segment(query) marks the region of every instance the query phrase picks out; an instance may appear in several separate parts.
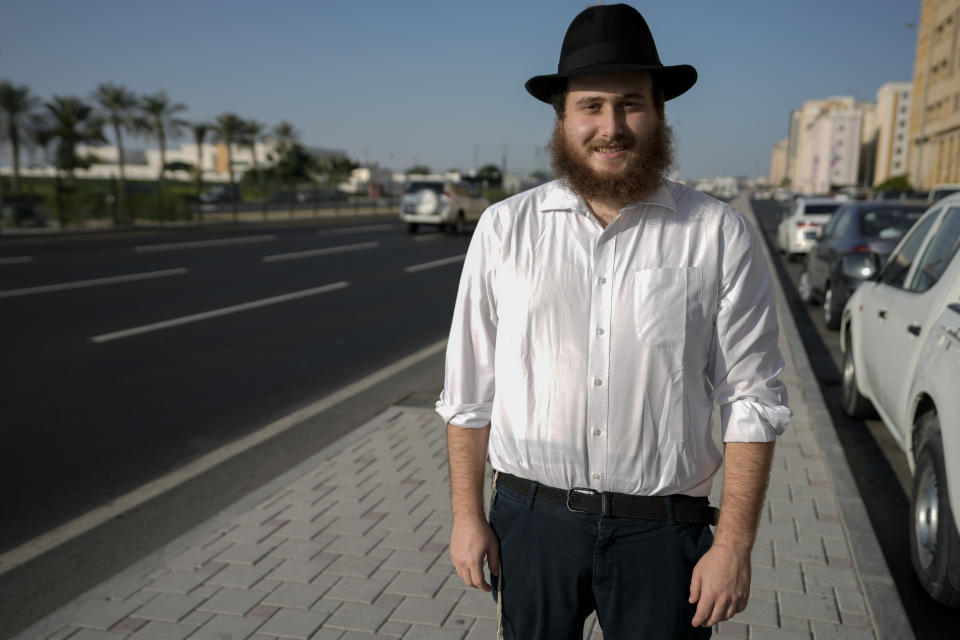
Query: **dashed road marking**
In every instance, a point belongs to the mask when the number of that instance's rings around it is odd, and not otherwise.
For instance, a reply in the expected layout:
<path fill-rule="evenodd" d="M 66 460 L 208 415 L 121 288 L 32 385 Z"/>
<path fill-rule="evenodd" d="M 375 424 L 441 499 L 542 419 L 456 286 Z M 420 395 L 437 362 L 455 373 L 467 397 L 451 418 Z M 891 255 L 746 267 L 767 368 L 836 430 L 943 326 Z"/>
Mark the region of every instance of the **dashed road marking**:
<path fill-rule="evenodd" d="M 438 232 L 424 235 L 417 235 L 413 237 L 413 241 L 418 242 L 434 241 L 442 238 L 447 237 L 442 233 Z"/>
<path fill-rule="evenodd" d="M 13 256 L 11 257 L 0 257 L 0 265 L 17 264 L 22 264 L 34 262 L 34 258 L 31 256 Z"/>
<path fill-rule="evenodd" d="M 367 242 L 319 249 L 279 254 L 265 256 L 262 258 L 263 262 L 274 262 L 312 257 L 375 248 L 380 246 L 380 242 Z"/>
<path fill-rule="evenodd" d="M 405 267 L 404 272 L 411 273 L 447 265 L 462 261 L 463 261 L 467 254 L 462 254 L 456 256 L 418 264 Z"/>
<path fill-rule="evenodd" d="M 114 284 L 186 274 L 189 270 L 185 268 L 177 268 L 164 270 L 85 280 L 38 286 L 0 291 L 0 298 L 5 298 L 82 288 Z"/>
<path fill-rule="evenodd" d="M 348 287 L 348 282 L 343 281 L 335 283 L 290 293 L 190 315 L 92 337 L 91 341 L 95 343 L 101 343 L 168 328 L 244 311 L 341 289 Z"/>
<path fill-rule="evenodd" d="M 247 236 L 197 241 L 192 241 L 173 243 L 142 245 L 134 247 L 134 251 L 140 253 L 166 251 L 202 248 L 268 242 L 275 240 L 276 236 L 272 234 L 267 235 Z"/>
<path fill-rule="evenodd" d="M 391 224 L 379 224 L 377 225 L 370 225 L 349 227 L 327 230 L 320 230 L 317 235 L 321 236 L 358 233 L 384 231 L 392 230 L 395 226 Z"/>

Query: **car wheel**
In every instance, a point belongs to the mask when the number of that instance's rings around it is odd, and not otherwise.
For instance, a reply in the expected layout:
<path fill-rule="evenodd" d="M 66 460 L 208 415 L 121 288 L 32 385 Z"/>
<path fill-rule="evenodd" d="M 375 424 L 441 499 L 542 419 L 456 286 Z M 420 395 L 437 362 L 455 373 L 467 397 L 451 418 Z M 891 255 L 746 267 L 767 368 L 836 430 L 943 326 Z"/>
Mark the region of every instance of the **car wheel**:
<path fill-rule="evenodd" d="M 418 223 L 408 223 L 406 228 L 409 234 L 413 234 L 417 233 L 419 227 Z"/>
<path fill-rule="evenodd" d="M 918 451 L 911 498 L 912 504 L 912 521 L 910 529 L 911 559 L 916 573 L 924 588 L 934 600 L 953 607 L 960 606 L 960 586 L 951 579 L 949 568 L 951 556 L 960 552 L 960 543 L 949 502 L 941 436 L 937 412 L 928 412 L 917 421 L 916 429 L 920 430 Z"/>
<path fill-rule="evenodd" d="M 463 212 L 460 212 L 457 217 L 455 222 L 453 231 L 455 235 L 463 235 L 465 231 L 465 221 Z"/>
<path fill-rule="evenodd" d="M 838 330 L 840 326 L 841 315 L 840 311 L 836 306 L 836 296 L 834 293 L 833 283 L 828 283 L 826 291 L 824 295 L 824 323 L 827 328 L 833 330 Z"/>
<path fill-rule="evenodd" d="M 842 396 L 843 410 L 847 415 L 857 418 L 864 418 L 873 416 L 873 407 L 871 402 L 859 392 L 856 375 L 854 355 L 853 351 L 854 347 L 852 337 L 848 335 L 849 343 L 845 354 L 842 372 Z"/>
<path fill-rule="evenodd" d="M 811 304 L 814 302 L 813 289 L 811 279 L 808 272 L 805 268 L 801 273 L 798 280 L 798 293 L 801 301 L 807 304 Z"/>

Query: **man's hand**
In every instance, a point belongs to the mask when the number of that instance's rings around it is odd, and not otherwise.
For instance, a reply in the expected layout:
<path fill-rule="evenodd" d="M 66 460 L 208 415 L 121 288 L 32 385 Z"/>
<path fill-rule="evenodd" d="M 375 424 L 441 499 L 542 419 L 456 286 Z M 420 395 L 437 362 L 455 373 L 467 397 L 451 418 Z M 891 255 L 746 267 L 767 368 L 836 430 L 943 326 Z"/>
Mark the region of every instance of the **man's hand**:
<path fill-rule="evenodd" d="M 491 575 L 499 576 L 499 543 L 490 525 L 481 518 L 469 518 L 467 519 L 455 519 L 453 526 L 450 545 L 451 559 L 457 573 L 467 586 L 490 592 L 491 588 L 484 578 L 483 562 L 486 557 Z"/>
<path fill-rule="evenodd" d="M 724 546 L 714 544 L 695 566 L 692 574 L 689 602 L 698 604 L 692 623 L 696 627 L 701 626 L 708 627 L 729 619 L 746 608 L 750 592 L 751 572 L 749 549 L 745 554 Z"/>

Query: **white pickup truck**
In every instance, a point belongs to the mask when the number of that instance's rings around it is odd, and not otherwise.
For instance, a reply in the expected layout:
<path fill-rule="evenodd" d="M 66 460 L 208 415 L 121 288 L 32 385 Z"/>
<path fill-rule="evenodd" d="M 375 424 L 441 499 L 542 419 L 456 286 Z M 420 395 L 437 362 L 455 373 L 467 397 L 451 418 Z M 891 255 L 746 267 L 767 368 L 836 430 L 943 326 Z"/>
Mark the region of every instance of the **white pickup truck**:
<path fill-rule="evenodd" d="M 405 222 L 409 233 L 416 233 L 421 225 L 431 225 L 459 234 L 464 233 L 467 224 L 475 224 L 489 204 L 487 200 L 478 194 L 473 187 L 464 183 L 442 178 L 425 177 L 421 179 L 410 180 L 406 183 L 401 201 L 400 219 Z"/>

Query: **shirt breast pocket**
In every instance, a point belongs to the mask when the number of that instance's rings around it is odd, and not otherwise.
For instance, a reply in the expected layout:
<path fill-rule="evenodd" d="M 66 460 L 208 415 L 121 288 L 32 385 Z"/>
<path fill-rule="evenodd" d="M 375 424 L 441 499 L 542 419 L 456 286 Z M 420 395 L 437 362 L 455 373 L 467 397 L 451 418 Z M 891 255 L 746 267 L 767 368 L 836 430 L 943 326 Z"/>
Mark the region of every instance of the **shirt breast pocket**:
<path fill-rule="evenodd" d="M 700 303 L 701 275 L 700 267 L 666 268 L 641 270 L 634 273 L 634 303 L 633 307 L 636 331 L 639 340 L 652 345 L 675 345 L 684 343 L 687 324 L 694 311 L 699 312 Z"/>

